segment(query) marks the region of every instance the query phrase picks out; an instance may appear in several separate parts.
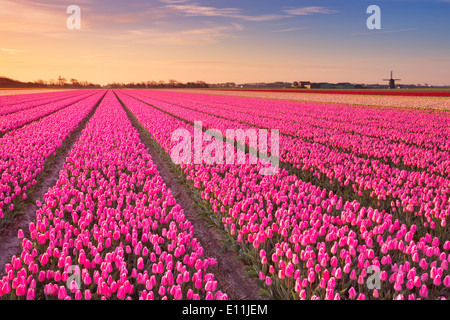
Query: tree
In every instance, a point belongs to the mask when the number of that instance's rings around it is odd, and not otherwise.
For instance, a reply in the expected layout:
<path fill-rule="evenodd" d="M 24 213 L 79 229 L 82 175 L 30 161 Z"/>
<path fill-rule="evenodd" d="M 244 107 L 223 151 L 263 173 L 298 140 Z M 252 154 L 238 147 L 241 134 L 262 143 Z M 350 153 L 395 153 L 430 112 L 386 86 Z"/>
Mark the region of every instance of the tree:
<path fill-rule="evenodd" d="M 156 88 L 157 86 L 157 82 L 152 80 L 153 81 L 147 81 L 147 88 Z"/>
<path fill-rule="evenodd" d="M 202 81 L 196 81 L 196 87 L 199 88 L 208 88 L 208 84 L 207 86 L 206 82 Z"/>
<path fill-rule="evenodd" d="M 180 83 L 176 80 L 172 79 L 170 79 L 168 83 L 168 85 L 170 88 L 174 88 L 178 87 Z"/>
<path fill-rule="evenodd" d="M 58 78 L 58 82 L 57 82 L 59 86 L 64 86 L 66 83 L 67 79 L 63 77 L 59 76 Z"/>
<path fill-rule="evenodd" d="M 79 86 L 79 83 L 77 79 L 72 78 L 71 80 L 70 78 L 70 81 L 72 85 L 72 86 L 77 87 Z"/>
<path fill-rule="evenodd" d="M 82 87 L 87 87 L 89 84 L 89 82 L 87 81 L 81 81 L 80 84 Z"/>
<path fill-rule="evenodd" d="M 39 86 L 47 86 L 47 82 L 41 79 L 39 79 L 34 82 L 34 83 Z"/>

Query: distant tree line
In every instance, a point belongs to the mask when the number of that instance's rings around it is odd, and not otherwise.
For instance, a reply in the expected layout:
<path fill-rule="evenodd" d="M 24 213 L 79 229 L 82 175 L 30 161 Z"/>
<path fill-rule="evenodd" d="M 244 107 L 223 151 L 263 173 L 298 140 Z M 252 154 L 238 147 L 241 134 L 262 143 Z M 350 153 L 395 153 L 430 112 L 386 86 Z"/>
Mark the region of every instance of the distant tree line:
<path fill-rule="evenodd" d="M 115 82 L 108 85 L 112 88 L 207 88 L 209 87 L 207 83 L 203 81 L 188 82 L 184 83 L 176 80 L 171 79 L 166 82 L 162 80 L 158 81 L 145 81 L 139 82 L 123 83 L 119 83 Z"/>
<path fill-rule="evenodd" d="M 88 81 L 80 81 L 76 79 L 71 78 L 68 82 L 66 78 L 60 76 L 58 79 L 50 79 L 49 81 L 45 81 L 40 79 L 33 82 L 23 82 L 5 77 L 0 77 L 0 87 L 3 88 L 100 88 L 102 85 L 92 83 Z"/>
<path fill-rule="evenodd" d="M 73 78 L 69 79 L 60 76 L 56 79 L 51 79 L 47 81 L 40 79 L 33 82 L 23 82 L 5 77 L 0 77 L 0 88 L 77 88 L 100 88 L 103 86 L 87 81 L 81 81 Z M 184 83 L 172 79 L 167 82 L 162 80 L 158 81 L 148 81 L 124 83 L 120 83 L 114 82 L 104 87 L 117 88 L 208 88 L 209 86 L 206 82 L 202 81 L 188 82 Z"/>
<path fill-rule="evenodd" d="M 216 83 L 208 85 L 212 88 L 285 88 L 290 87 L 292 83 L 290 82 L 286 82 L 278 81 L 276 82 L 270 82 L 268 83 L 264 82 L 250 83 L 246 83 L 238 84 L 234 82 Z"/>

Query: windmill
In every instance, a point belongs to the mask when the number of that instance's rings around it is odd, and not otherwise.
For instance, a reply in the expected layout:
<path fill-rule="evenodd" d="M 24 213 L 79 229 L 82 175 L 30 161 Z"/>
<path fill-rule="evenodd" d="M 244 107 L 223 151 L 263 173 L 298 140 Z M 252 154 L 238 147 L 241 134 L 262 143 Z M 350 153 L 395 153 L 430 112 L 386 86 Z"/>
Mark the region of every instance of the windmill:
<path fill-rule="evenodd" d="M 389 81 L 389 89 L 395 89 L 395 81 L 398 80 L 402 80 L 400 79 L 394 79 L 393 77 L 393 73 L 391 70 L 391 78 L 389 79 L 383 79 L 383 81 Z"/>

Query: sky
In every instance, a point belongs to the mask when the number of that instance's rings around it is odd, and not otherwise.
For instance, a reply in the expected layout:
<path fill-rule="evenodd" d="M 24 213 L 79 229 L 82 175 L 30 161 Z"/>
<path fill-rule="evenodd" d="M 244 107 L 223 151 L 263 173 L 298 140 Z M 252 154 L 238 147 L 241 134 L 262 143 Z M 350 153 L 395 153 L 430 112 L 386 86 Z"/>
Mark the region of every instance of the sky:
<path fill-rule="evenodd" d="M 60 75 L 68 79 L 88 80 L 103 85 L 114 82 L 166 81 L 173 79 L 184 82 L 202 80 L 209 83 L 228 82 L 244 83 L 281 81 L 344 82 L 373 84 L 380 83 L 394 71 L 394 77 L 402 79 L 398 83 L 411 84 L 450 85 L 450 0 L 340 0 L 156 0 L 47 0 L 43 1 L 15 0 L 0 0 L 0 75 L 24 81 L 57 79 Z M 366 12 L 369 5 L 378 5 L 381 11 L 381 29 L 369 30 L 366 22 L 371 15 Z M 69 5 L 76 5 L 81 9 L 80 29 L 69 29 L 66 23 L 71 14 L 66 12 Z"/>

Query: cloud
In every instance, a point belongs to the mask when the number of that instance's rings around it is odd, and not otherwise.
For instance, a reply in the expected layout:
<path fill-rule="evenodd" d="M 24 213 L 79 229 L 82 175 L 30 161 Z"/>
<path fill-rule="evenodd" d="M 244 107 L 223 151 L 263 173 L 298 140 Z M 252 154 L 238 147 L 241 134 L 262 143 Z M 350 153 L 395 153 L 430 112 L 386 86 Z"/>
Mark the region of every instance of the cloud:
<path fill-rule="evenodd" d="M 393 33 L 403 32 L 414 31 L 419 29 L 417 28 L 408 28 L 406 29 L 387 30 L 376 31 L 372 31 L 359 33 L 353 33 L 350 35 L 354 36 L 363 35 L 384 34 Z"/>
<path fill-rule="evenodd" d="M 189 66 L 193 67 L 204 66 L 240 66 L 245 65 L 244 63 L 236 62 L 225 61 L 215 60 L 162 60 L 158 61 L 153 61 L 158 64 L 163 64 L 174 65 L 174 64 L 182 66 Z"/>
<path fill-rule="evenodd" d="M 287 9 L 283 10 L 284 14 L 274 14 L 252 15 L 244 14 L 242 8 L 219 8 L 211 6 L 205 6 L 195 3 L 191 3 L 187 0 L 159 0 L 162 2 L 166 3 L 166 8 L 175 10 L 186 16 L 224 17 L 256 22 L 263 21 L 269 21 L 278 20 L 295 16 L 300 15 L 323 14 L 329 14 L 339 12 L 336 10 L 330 9 L 325 7 L 315 6 Z"/>
<path fill-rule="evenodd" d="M 113 36 L 114 39 L 123 41 L 128 40 L 134 41 L 137 43 L 159 43 L 175 45 L 198 45 L 208 43 L 215 43 L 225 38 L 229 38 L 234 36 L 232 32 L 236 30 L 231 26 L 219 26 L 215 27 L 170 31 L 163 31 L 156 29 L 137 29 L 129 30 L 125 33 Z"/>
<path fill-rule="evenodd" d="M 97 54 L 93 54 L 95 55 L 84 55 L 81 57 L 86 58 L 110 58 L 115 57 L 111 55 Z"/>
<path fill-rule="evenodd" d="M 159 0 L 159 1 L 164 3 L 171 4 L 186 3 L 190 1 L 188 0 Z"/>
<path fill-rule="evenodd" d="M 267 14 L 263 15 L 253 16 L 246 15 L 242 13 L 242 9 L 238 8 L 219 8 L 208 6 L 204 6 L 193 3 L 186 4 L 184 1 L 183 4 L 170 4 L 166 5 L 167 8 L 175 10 L 186 16 L 193 16 L 216 17 L 225 17 L 245 20 L 248 21 L 267 21 L 276 20 L 284 18 L 289 17 L 288 15 L 280 14 Z M 166 2 L 167 0 L 162 1 Z"/>
<path fill-rule="evenodd" d="M 178 5 L 167 5 L 168 8 L 174 9 L 180 11 L 188 16 L 206 16 L 210 17 L 214 16 L 231 17 L 237 17 L 240 13 L 242 9 L 234 8 L 218 8 L 205 6 L 201 6 L 196 4 L 182 4 Z"/>
<path fill-rule="evenodd" d="M 230 30 L 230 28 L 228 27 L 217 27 L 213 28 L 203 28 L 197 29 L 185 30 L 181 31 L 181 34 L 184 35 L 203 36 L 208 36 L 221 35 L 225 32 Z"/>
<path fill-rule="evenodd" d="M 242 31 L 246 28 L 242 25 L 234 22 L 233 22 L 230 23 L 237 29 L 235 30 Z"/>
<path fill-rule="evenodd" d="M 278 33 L 289 32 L 303 30 L 308 29 L 308 27 L 303 27 L 301 28 L 294 28 L 284 29 L 278 30 L 274 30 L 271 32 Z"/>
<path fill-rule="evenodd" d="M 282 10 L 284 12 L 290 15 L 302 15 L 321 14 L 328 14 L 335 13 L 339 12 L 337 10 L 329 9 L 324 7 L 316 6 L 312 6 L 308 7 L 296 8 Z"/>
<path fill-rule="evenodd" d="M 43 1 L 38 3 L 30 1 L 22 1 L 2 0 L 2 6 L 0 12 L 0 28 L 1 32 L 10 33 L 29 33 L 35 35 L 50 37 L 60 37 L 67 31 L 66 20 L 68 16 L 66 12 L 67 6 L 60 5 L 55 1 Z"/>
<path fill-rule="evenodd" d="M 0 52 L 3 52 L 7 54 L 16 54 L 26 52 L 26 50 L 17 49 L 5 48 L 0 48 Z"/>
<path fill-rule="evenodd" d="M 290 17 L 291 16 L 286 15 L 276 14 L 266 14 L 268 15 L 252 16 L 239 16 L 239 18 L 240 18 L 247 21 L 270 21 L 277 20 Z"/>
<path fill-rule="evenodd" d="M 156 24 L 160 22 L 162 18 L 166 18 L 168 11 L 161 8 L 140 8 L 139 10 L 135 9 L 133 11 L 118 13 L 116 12 L 105 14 L 101 12 L 92 10 L 92 11 L 85 14 L 83 18 L 83 22 L 88 22 L 88 25 L 92 30 L 94 27 L 98 29 L 104 27 L 111 27 L 116 26 L 119 24 L 133 24 L 141 22 Z"/>

